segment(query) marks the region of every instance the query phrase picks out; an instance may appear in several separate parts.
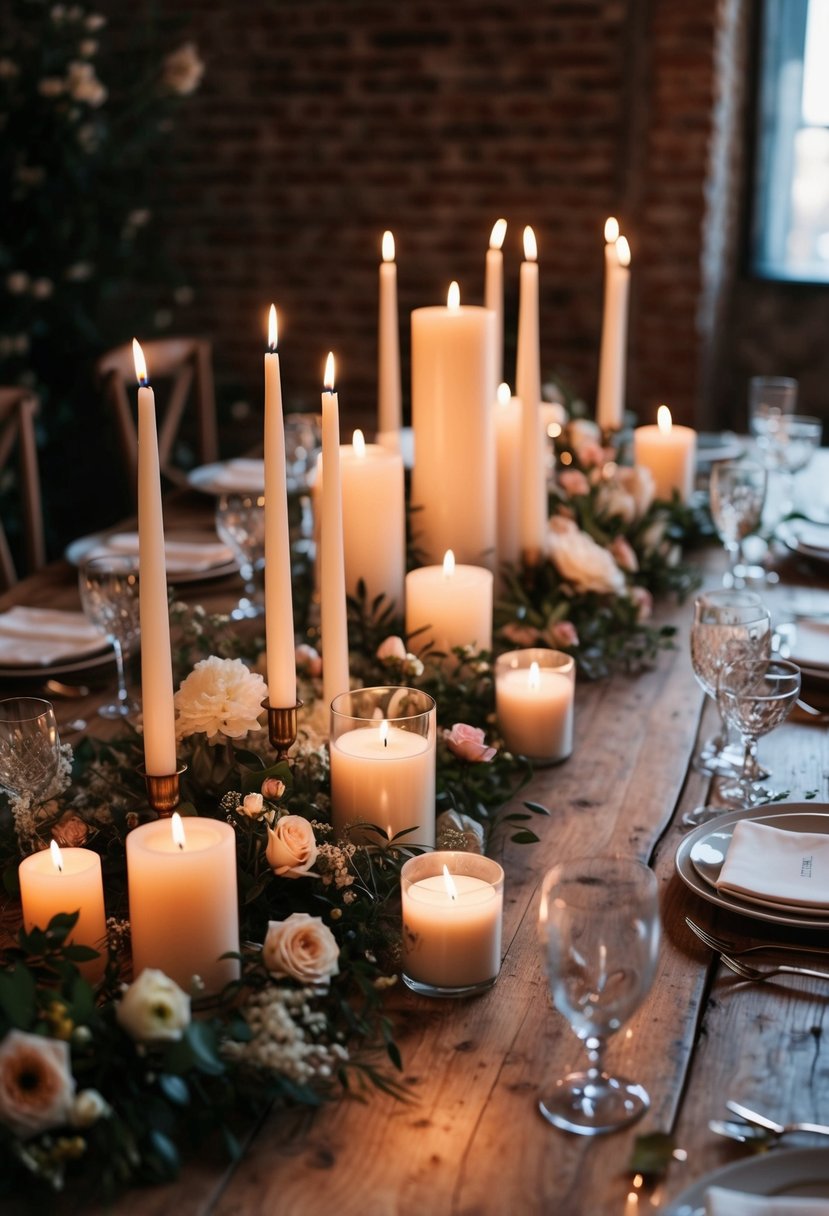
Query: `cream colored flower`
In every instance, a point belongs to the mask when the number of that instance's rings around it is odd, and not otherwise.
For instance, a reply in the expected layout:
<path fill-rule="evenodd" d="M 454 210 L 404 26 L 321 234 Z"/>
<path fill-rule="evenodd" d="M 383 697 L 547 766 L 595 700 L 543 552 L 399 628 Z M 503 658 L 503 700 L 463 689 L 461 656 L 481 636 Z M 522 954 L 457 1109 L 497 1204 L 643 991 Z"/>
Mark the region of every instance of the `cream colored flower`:
<path fill-rule="evenodd" d="M 84 845 L 88 837 L 89 829 L 85 821 L 71 811 L 66 811 L 51 829 L 51 835 L 58 845 L 62 847 L 79 847 Z"/>
<path fill-rule="evenodd" d="M 597 492 L 596 507 L 598 513 L 608 518 L 618 517 L 626 524 L 634 523 L 637 513 L 636 502 L 632 494 L 627 491 L 616 479 L 602 481 Z"/>
<path fill-rule="evenodd" d="M 635 504 L 635 518 L 639 519 L 643 517 L 655 499 L 655 483 L 653 474 L 649 468 L 642 466 L 620 467 L 616 473 L 616 479 L 623 489 L 632 496 Z"/>
<path fill-rule="evenodd" d="M 163 86 L 171 92 L 180 95 L 188 95 L 196 90 L 204 73 L 204 63 L 199 57 L 195 44 L 188 41 L 164 59 L 161 79 Z"/>
<path fill-rule="evenodd" d="M 307 873 L 315 863 L 317 856 L 317 846 L 314 832 L 310 822 L 301 816 L 288 814 L 278 820 L 273 828 L 268 827 L 268 842 L 266 853 L 268 863 L 278 876 L 298 877 Z"/>
<path fill-rule="evenodd" d="M 67 85 L 69 93 L 74 100 L 85 102 L 94 108 L 101 106 L 107 98 L 107 90 L 96 75 L 94 67 L 91 63 L 82 61 L 74 61 L 69 64 Z"/>
<path fill-rule="evenodd" d="M 197 663 L 175 694 L 176 722 L 177 739 L 181 739 L 196 733 L 204 733 L 212 743 L 219 737 L 240 738 L 261 729 L 259 718 L 262 713 L 262 703 L 267 696 L 267 687 L 262 677 L 250 671 L 242 660 L 210 657 Z"/>
<path fill-rule="evenodd" d="M 406 661 L 407 653 L 406 647 L 402 639 L 398 636 L 393 635 L 385 638 L 380 644 L 377 649 L 376 656 L 380 661 L 401 662 Z"/>
<path fill-rule="evenodd" d="M 485 833 L 482 825 L 472 818 L 455 810 L 451 810 L 441 813 L 436 820 L 436 839 L 438 848 L 456 847 L 459 842 L 458 837 L 462 838 L 464 845 L 463 851 L 480 854 L 484 852 Z"/>
<path fill-rule="evenodd" d="M 116 1007 L 116 1018 L 124 1030 L 137 1042 L 157 1042 L 179 1040 L 190 1021 L 190 998 L 177 984 L 160 970 L 147 968 L 138 977 L 127 990 Z"/>
<path fill-rule="evenodd" d="M 584 473 L 577 469 L 566 469 L 558 473 L 557 478 L 560 488 L 569 496 L 583 496 L 588 494 L 590 489 L 589 483 Z"/>
<path fill-rule="evenodd" d="M 619 593 L 625 589 L 625 578 L 609 552 L 600 546 L 585 532 L 581 531 L 573 521 L 554 517 L 550 522 L 547 541 L 549 555 L 562 577 L 579 592 L 595 592 L 600 594 Z"/>
<path fill-rule="evenodd" d="M 71 1072 L 70 1050 L 66 1042 L 11 1029 L 0 1044 L 0 1121 L 16 1135 L 25 1138 L 66 1123 L 69 1117 L 75 1090 L 75 1082 Z"/>
<path fill-rule="evenodd" d="M 339 948 L 333 934 L 320 918 L 304 913 L 293 913 L 284 921 L 270 922 L 263 947 L 263 961 L 268 971 L 277 978 L 286 976 L 308 984 L 327 984 L 331 977 L 338 973 Z"/>
<path fill-rule="evenodd" d="M 264 800 L 261 793 L 250 793 L 244 797 L 239 807 L 242 814 L 249 818 L 258 818 L 263 814 L 264 806 Z"/>
<path fill-rule="evenodd" d="M 84 1129 L 90 1127 L 101 1118 L 110 1115 L 112 1108 L 98 1091 L 94 1089 L 86 1089 L 77 1094 L 72 1105 L 69 1118 L 70 1123 L 75 1127 Z"/>
<path fill-rule="evenodd" d="M 635 551 L 625 537 L 620 535 L 614 538 L 609 547 L 614 559 L 621 569 L 630 573 L 635 573 L 640 568 Z"/>

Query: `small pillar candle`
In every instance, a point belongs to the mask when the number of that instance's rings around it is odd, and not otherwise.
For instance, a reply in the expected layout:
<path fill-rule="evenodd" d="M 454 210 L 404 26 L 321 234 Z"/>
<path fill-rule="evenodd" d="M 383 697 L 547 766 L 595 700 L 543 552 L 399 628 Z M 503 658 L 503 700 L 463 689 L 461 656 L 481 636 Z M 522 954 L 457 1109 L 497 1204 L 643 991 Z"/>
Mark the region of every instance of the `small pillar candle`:
<path fill-rule="evenodd" d="M 87 946 L 102 952 L 100 958 L 81 965 L 81 971 L 93 982 L 102 976 L 106 963 L 106 928 L 101 863 L 99 855 L 92 850 L 81 848 L 61 848 L 53 841 L 51 847 L 26 857 L 19 865 L 19 877 L 24 929 L 28 932 L 36 926 L 45 930 L 52 917 L 59 913 L 79 913 L 78 920 L 68 939 L 72 944 Z"/>
<path fill-rule="evenodd" d="M 455 565 L 453 550 L 447 550 L 442 566 L 426 566 L 410 571 L 406 576 L 406 633 L 417 654 L 429 647 L 448 655 L 454 647 L 474 646 L 477 650 L 491 650 L 492 631 L 493 574 L 488 570 L 478 566 Z"/>
<path fill-rule="evenodd" d="M 529 649 L 505 653 L 496 660 L 495 671 L 496 714 L 499 730 L 508 749 L 515 754 L 526 756 L 538 764 L 552 764 L 568 758 L 572 751 L 575 665 L 573 658 L 558 650 Z"/>
<path fill-rule="evenodd" d="M 657 411 L 657 424 L 637 427 L 634 431 L 634 463 L 650 469 L 654 478 L 656 498 L 670 502 L 675 489 L 683 502 L 689 502 L 693 489 L 696 465 L 696 433 L 692 428 L 673 425 L 670 410 L 662 404 Z"/>

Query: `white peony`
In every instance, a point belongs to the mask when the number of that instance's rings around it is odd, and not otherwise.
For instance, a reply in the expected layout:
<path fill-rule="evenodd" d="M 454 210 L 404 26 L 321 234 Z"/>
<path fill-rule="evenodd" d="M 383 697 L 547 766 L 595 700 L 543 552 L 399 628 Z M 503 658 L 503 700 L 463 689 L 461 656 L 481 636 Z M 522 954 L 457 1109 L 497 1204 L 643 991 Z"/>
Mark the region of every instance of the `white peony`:
<path fill-rule="evenodd" d="M 259 718 L 262 713 L 262 702 L 267 698 L 267 687 L 261 675 L 253 672 L 239 659 L 223 659 L 213 656 L 197 663 L 175 694 L 176 732 L 178 740 L 196 733 L 204 733 L 212 743 L 220 737 L 239 738 L 261 729 Z"/>
<path fill-rule="evenodd" d="M 116 1018 L 124 1030 L 137 1042 L 158 1042 L 179 1040 L 190 1021 L 190 998 L 175 982 L 158 969 L 146 968 L 127 990 L 116 1007 Z"/>
<path fill-rule="evenodd" d="M 332 932 L 319 917 L 313 917 L 306 913 L 294 913 L 282 922 L 270 921 L 262 952 L 265 966 L 270 973 L 278 978 L 287 976 L 307 984 L 326 984 L 338 971 L 339 946 Z"/>
<path fill-rule="evenodd" d="M 25 1138 L 65 1124 L 70 1117 L 75 1089 L 75 1082 L 71 1072 L 70 1051 L 66 1042 L 14 1029 L 8 1032 L 0 1044 L 0 1122 L 16 1135 Z"/>
<path fill-rule="evenodd" d="M 586 532 L 581 531 L 573 521 L 559 517 L 553 517 L 550 522 L 547 540 L 548 554 L 563 578 L 579 592 L 596 592 L 601 594 L 620 593 L 625 589 L 626 584 L 624 575 L 609 552 L 596 543 Z"/>

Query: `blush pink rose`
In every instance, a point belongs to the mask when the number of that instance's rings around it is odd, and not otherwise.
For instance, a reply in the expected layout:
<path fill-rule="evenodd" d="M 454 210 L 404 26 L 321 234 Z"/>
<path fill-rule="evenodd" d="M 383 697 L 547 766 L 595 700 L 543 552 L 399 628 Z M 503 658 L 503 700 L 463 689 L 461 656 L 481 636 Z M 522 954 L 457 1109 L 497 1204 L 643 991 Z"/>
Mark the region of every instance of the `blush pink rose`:
<path fill-rule="evenodd" d="M 451 752 L 460 758 L 472 762 L 490 762 L 496 754 L 496 749 L 486 745 L 484 730 L 461 723 L 455 723 L 450 730 L 444 732 L 444 738 Z"/>
<path fill-rule="evenodd" d="M 298 877 L 307 874 L 316 861 L 317 847 L 313 829 L 308 820 L 301 816 L 291 814 L 279 818 L 273 828 L 268 827 L 268 842 L 266 852 L 267 862 L 278 876 Z"/>
<path fill-rule="evenodd" d="M 301 672 L 309 676 L 319 676 L 322 671 L 322 660 L 318 651 L 313 647 L 307 644 L 300 644 L 295 649 L 295 658 L 297 669 Z"/>
<path fill-rule="evenodd" d="M 639 569 L 638 559 L 632 547 L 625 537 L 617 535 L 611 543 L 609 548 L 618 566 L 627 572 L 634 573 Z"/>
<path fill-rule="evenodd" d="M 407 652 L 405 644 L 401 638 L 393 635 L 388 637 L 383 640 L 377 649 L 376 656 L 380 661 L 405 661 L 407 657 Z"/>
<path fill-rule="evenodd" d="M 261 793 L 263 797 L 272 800 L 277 800 L 281 798 L 285 791 L 285 783 L 278 778 L 270 777 L 264 780 L 261 787 Z"/>
<path fill-rule="evenodd" d="M 0 1120 L 13 1134 L 25 1138 L 65 1124 L 69 1117 L 75 1093 L 75 1082 L 71 1072 L 70 1051 L 66 1042 L 14 1029 L 8 1032 L 0 1044 Z"/>
<path fill-rule="evenodd" d="M 500 633 L 502 637 L 511 642 L 519 648 L 530 647 L 536 643 L 540 633 L 534 626 L 517 622 L 510 622 L 501 627 Z"/>
<path fill-rule="evenodd" d="M 332 976 L 338 973 L 339 948 L 335 936 L 319 917 L 313 917 L 306 913 L 293 913 L 285 921 L 270 921 L 262 950 L 264 965 L 271 974 L 278 978 L 286 976 L 306 984 L 327 984 Z"/>
<path fill-rule="evenodd" d="M 564 620 L 548 626 L 543 635 L 553 649 L 569 649 L 579 646 L 579 638 L 575 625 L 570 621 Z"/>
<path fill-rule="evenodd" d="M 558 473 L 558 482 L 562 489 L 570 496 L 579 496 L 588 495 L 590 488 L 589 483 L 585 475 L 580 470 L 572 469 L 568 469 Z"/>
<path fill-rule="evenodd" d="M 650 592 L 645 588 L 638 586 L 632 586 L 629 591 L 629 596 L 636 606 L 637 610 L 637 621 L 642 622 L 649 620 L 652 615 L 653 609 L 653 598 Z"/>

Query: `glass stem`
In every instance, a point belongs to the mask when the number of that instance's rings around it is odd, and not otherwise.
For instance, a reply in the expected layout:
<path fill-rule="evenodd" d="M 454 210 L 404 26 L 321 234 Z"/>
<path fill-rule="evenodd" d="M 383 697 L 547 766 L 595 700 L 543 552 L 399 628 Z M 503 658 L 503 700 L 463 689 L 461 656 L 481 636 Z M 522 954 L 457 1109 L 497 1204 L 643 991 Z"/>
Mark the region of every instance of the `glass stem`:
<path fill-rule="evenodd" d="M 120 640 L 113 635 L 111 639 L 112 644 L 115 655 L 118 687 L 117 696 L 119 704 L 126 707 L 128 703 L 128 692 L 125 671 L 124 652 Z"/>
<path fill-rule="evenodd" d="M 603 1075 L 604 1069 L 604 1057 L 606 1046 L 606 1041 L 595 1036 L 591 1036 L 585 1041 L 585 1045 L 589 1061 L 588 1076 L 592 1079 L 596 1079 Z"/>
<path fill-rule="evenodd" d="M 728 570 L 724 580 L 725 586 L 734 588 L 738 586 L 738 578 L 737 573 L 740 556 L 740 544 L 736 541 L 727 541 L 724 545 L 728 558 Z"/>
<path fill-rule="evenodd" d="M 738 783 L 742 794 L 746 802 L 750 803 L 754 795 L 754 785 L 758 778 L 758 764 L 756 755 L 757 751 L 758 736 L 745 734 L 743 738 L 744 746 L 744 752 L 742 765 Z"/>

